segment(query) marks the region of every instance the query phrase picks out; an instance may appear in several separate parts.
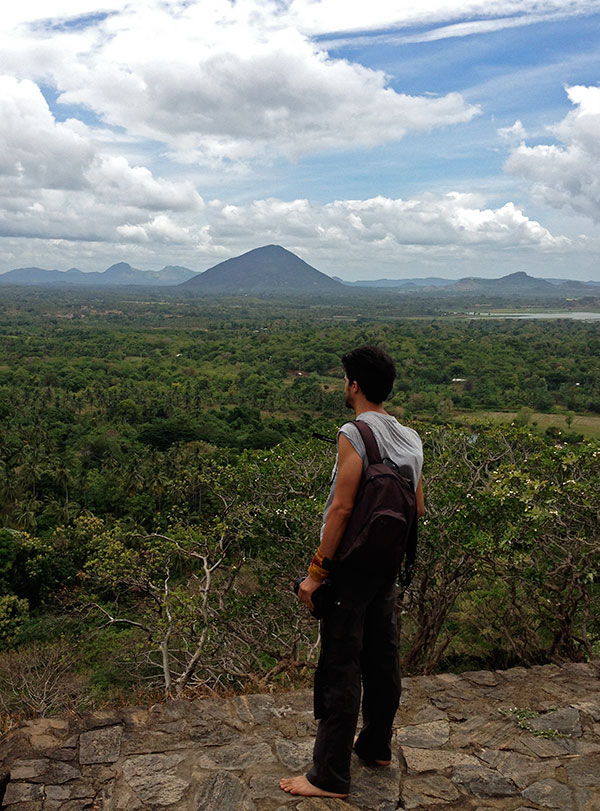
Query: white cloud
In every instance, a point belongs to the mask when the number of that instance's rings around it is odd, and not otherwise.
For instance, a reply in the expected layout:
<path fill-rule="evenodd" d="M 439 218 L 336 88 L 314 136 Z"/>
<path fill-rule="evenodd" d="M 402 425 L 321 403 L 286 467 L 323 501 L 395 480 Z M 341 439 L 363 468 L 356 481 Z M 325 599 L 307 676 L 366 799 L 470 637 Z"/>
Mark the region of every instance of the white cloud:
<path fill-rule="evenodd" d="M 149 211 L 186 211 L 200 209 L 203 202 L 191 183 L 156 179 L 146 167 L 130 165 L 123 157 L 106 155 L 99 151 L 81 122 L 74 121 L 56 122 L 37 84 L 29 80 L 19 81 L 12 77 L 0 76 L 0 234 L 85 239 L 114 236 L 114 228 L 125 219 L 146 221 Z"/>
<path fill-rule="evenodd" d="M 182 244 L 189 243 L 199 244 L 191 229 L 177 225 L 168 215 L 160 214 L 143 224 L 133 225 L 127 224 L 116 227 L 118 235 L 126 241 L 146 243 L 150 242 Z"/>
<path fill-rule="evenodd" d="M 202 200 L 190 182 L 175 182 L 155 179 L 149 169 L 141 166 L 131 167 L 123 157 L 99 157 L 94 163 L 87 174 L 87 178 L 96 195 L 101 199 L 136 207 L 140 209 L 182 211 L 201 208 Z"/>
<path fill-rule="evenodd" d="M 454 20 L 477 20 L 476 25 L 489 18 L 498 18 L 510 25 L 515 16 L 525 20 L 529 15 L 537 17 L 544 15 L 562 13 L 574 14 L 590 12 L 598 8 L 597 0 L 496 0 L 492 3 L 487 0 L 422 0 L 418 3 L 408 3 L 397 0 L 371 0 L 367 3 L 349 3 L 345 0 L 293 0 L 288 5 L 287 17 L 293 20 L 300 30 L 316 34 L 358 31 L 373 31 L 417 25 L 432 24 Z M 492 22 L 490 30 L 497 30 Z"/>
<path fill-rule="evenodd" d="M 517 120 L 511 127 L 498 128 L 498 134 L 504 139 L 511 142 L 521 142 L 527 137 L 527 133 L 521 121 Z"/>
<path fill-rule="evenodd" d="M 40 20 L 55 21 L 82 19 L 87 15 L 117 10 L 124 4 L 118 0 L 78 0 L 54 0 L 50 3 L 46 0 L 20 0 L 19 3 L 6 4 L 2 11 L 2 27 L 7 29 L 18 25 L 22 25 Z"/>
<path fill-rule="evenodd" d="M 538 199 L 555 208 L 566 208 L 600 221 L 600 87 L 571 86 L 566 89 L 570 100 L 576 106 L 562 121 L 550 129 L 551 133 L 561 143 L 557 144 L 541 144 L 530 147 L 524 144 L 513 150 L 505 165 L 506 171 L 530 181 L 532 185 L 532 192 Z"/>
<path fill-rule="evenodd" d="M 9 76 L 0 76 L 0 176 L 22 187 L 77 189 L 85 185 L 83 174 L 90 166 L 94 157 L 93 145 L 72 129 L 68 122 L 60 124 L 56 123 L 37 85 L 28 80 L 19 81 Z"/>
<path fill-rule="evenodd" d="M 468 122 L 480 111 L 455 92 L 438 98 L 405 95 L 391 88 L 385 73 L 331 57 L 310 37 L 335 32 L 371 31 L 448 23 L 452 25 L 408 36 L 433 37 L 464 35 L 555 15 L 584 13 L 598 7 L 598 0 L 499 0 L 493 4 L 479 0 L 428 0 L 415 4 L 375 0 L 368 3 L 349 3 L 345 0 L 239 0 L 233 4 L 219 0 L 132 0 L 124 5 L 113 0 L 51 0 L 25 0 L 4 12 L 0 40 L 0 70 L 47 83 L 58 90 L 60 102 L 89 108 L 104 121 L 140 138 L 154 139 L 167 145 L 171 156 L 183 162 L 246 161 L 283 155 L 293 160 L 303 155 L 330 150 L 370 147 L 402 138 L 407 131 L 425 131 L 435 127 Z"/>
<path fill-rule="evenodd" d="M 343 148 L 368 147 L 402 138 L 407 131 L 425 131 L 434 127 L 468 122 L 480 111 L 455 92 L 438 98 L 405 95 L 392 89 L 384 72 L 331 57 L 295 26 L 296 8 L 280 14 L 276 3 L 245 0 L 232 5 L 213 0 L 191 3 L 162 3 L 152 0 L 130 4 L 90 26 L 66 28 L 42 23 L 33 29 L 22 26 L 0 38 L 0 69 L 44 81 L 58 89 L 60 103 L 88 107 L 105 121 L 138 137 L 154 139 L 168 145 L 172 155 L 187 162 L 238 161 L 282 155 L 292 159 L 305 154 Z"/>
<path fill-rule="evenodd" d="M 254 201 L 245 205 L 233 205 L 211 200 L 197 216 L 182 213 L 160 214 L 143 218 L 139 210 L 119 208 L 116 220 L 110 209 L 87 198 L 72 201 L 68 194 L 61 192 L 58 198 L 43 197 L 33 211 L 20 211 L 22 230 L 13 227 L 11 235 L 47 237 L 60 233 L 68 240 L 92 243 L 112 235 L 115 252 L 143 250 L 164 257 L 164 263 L 187 264 L 195 269 L 262 244 L 277 243 L 314 258 L 317 268 L 323 261 L 328 266 L 339 267 L 343 276 L 345 267 L 369 266 L 374 262 L 389 266 L 409 258 L 436 259 L 487 258 L 517 251 L 548 256 L 570 250 L 571 242 L 565 237 L 553 235 L 539 223 L 530 219 L 512 203 L 491 209 L 476 195 L 457 193 L 436 196 L 431 194 L 412 199 L 393 199 L 381 196 L 364 200 L 338 200 L 322 205 L 303 199 L 287 201 L 275 198 Z"/>
<path fill-rule="evenodd" d="M 350 31 L 366 31 L 428 23 L 435 23 L 464 19 L 506 18 L 515 15 L 536 15 L 566 12 L 572 14 L 592 12 L 598 8 L 597 0 L 496 0 L 492 3 L 487 0 L 422 0 L 417 5 L 395 0 L 372 0 L 368 3 L 349 3 L 344 0 L 244 0 L 229 3 L 218 0 L 191 0 L 128 0 L 127 5 L 119 0 L 44 0 L 21 0 L 21 2 L 7 5 L 2 14 L 2 27 L 11 28 L 17 25 L 46 20 L 59 24 L 65 19 L 82 21 L 90 15 L 130 10 L 151 15 L 161 8 L 168 10 L 170 16 L 185 18 L 190 6 L 200 6 L 207 26 L 215 19 L 228 26 L 234 20 L 242 20 L 244 24 L 274 29 L 292 25 L 305 33 L 316 34 Z"/>
<path fill-rule="evenodd" d="M 315 205 L 306 200 L 285 201 L 274 199 L 256 201 L 246 206 L 209 204 L 206 210 L 215 242 L 228 238 L 238 239 L 258 234 L 262 240 L 340 250 L 344 252 L 356 249 L 371 252 L 383 249 L 387 252 L 413 247 L 425 250 L 468 249 L 476 247 L 499 249 L 532 248 L 539 250 L 561 250 L 569 244 L 568 238 L 554 236 L 537 222 L 529 219 L 511 202 L 497 209 L 483 208 L 483 202 L 475 195 L 452 193 L 441 196 L 425 195 L 417 199 L 392 199 L 380 196 L 371 199 L 335 201 L 321 206 Z"/>

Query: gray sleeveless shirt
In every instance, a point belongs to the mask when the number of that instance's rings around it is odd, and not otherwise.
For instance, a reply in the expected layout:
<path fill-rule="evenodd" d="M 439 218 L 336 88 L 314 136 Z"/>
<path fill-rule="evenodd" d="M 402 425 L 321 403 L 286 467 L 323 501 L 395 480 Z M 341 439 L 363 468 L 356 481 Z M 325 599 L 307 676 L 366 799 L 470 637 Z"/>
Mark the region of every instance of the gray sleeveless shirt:
<path fill-rule="evenodd" d="M 389 458 L 397 465 L 403 475 L 412 481 L 415 490 L 421 475 L 423 460 L 422 441 L 415 430 L 403 425 L 394 416 L 372 411 L 367 411 L 359 415 L 356 419 L 364 421 L 371 427 L 378 445 L 382 458 Z M 347 423 L 342 426 L 339 433 L 343 433 L 363 460 L 364 470 L 368 464 L 365 446 L 359 431 L 352 423 Z M 333 469 L 330 490 L 323 514 L 323 520 L 320 534 L 322 535 L 329 509 L 333 500 L 337 477 L 337 468 L 338 462 L 337 458 Z"/>

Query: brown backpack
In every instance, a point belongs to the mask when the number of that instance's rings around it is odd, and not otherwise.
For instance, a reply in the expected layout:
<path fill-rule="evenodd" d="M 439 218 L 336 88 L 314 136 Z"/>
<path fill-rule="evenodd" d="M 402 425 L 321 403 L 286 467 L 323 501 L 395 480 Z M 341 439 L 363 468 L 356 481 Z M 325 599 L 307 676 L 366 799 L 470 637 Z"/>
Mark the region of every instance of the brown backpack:
<path fill-rule="evenodd" d="M 405 588 L 409 585 L 414 569 L 417 541 L 417 512 L 415 491 L 412 481 L 401 474 L 393 461 L 387 458 L 382 459 L 375 437 L 369 425 L 364 421 L 357 420 L 353 423 L 359 430 L 366 448 L 368 464 L 363 474 L 356 497 L 352 513 L 335 555 L 335 561 L 369 574 L 377 572 L 398 573 L 401 585 Z"/>

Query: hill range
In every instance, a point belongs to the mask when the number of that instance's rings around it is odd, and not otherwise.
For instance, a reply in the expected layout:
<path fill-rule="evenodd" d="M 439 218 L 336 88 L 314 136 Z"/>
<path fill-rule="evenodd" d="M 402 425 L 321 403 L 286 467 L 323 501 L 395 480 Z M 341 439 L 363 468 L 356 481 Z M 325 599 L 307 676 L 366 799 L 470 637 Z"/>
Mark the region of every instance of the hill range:
<path fill-rule="evenodd" d="M 0 275 L 0 284 L 23 285 L 29 285 L 33 286 L 44 285 L 77 286 L 113 286 L 130 285 L 153 286 L 171 286 L 179 284 L 196 275 L 195 271 L 179 266 L 166 266 L 160 271 L 144 271 L 134 268 L 126 262 L 119 262 L 100 272 L 83 272 L 76 268 L 72 268 L 66 271 L 48 270 L 35 267 L 20 268 L 12 270 Z"/>
<path fill-rule="evenodd" d="M 75 268 L 64 271 L 43 269 L 35 267 L 15 269 L 0 275 L 0 285 L 91 287 L 149 286 L 174 288 L 191 295 L 266 295 L 271 297 L 291 294 L 345 296 L 360 292 L 411 294 L 461 295 L 482 293 L 490 295 L 559 297 L 597 295 L 600 290 L 600 282 L 535 278 L 520 270 L 497 279 L 468 277 L 457 280 L 436 277 L 368 280 L 350 282 L 326 275 L 281 246 L 267 245 L 222 262 L 200 273 L 181 266 L 169 265 L 158 271 L 140 270 L 120 261 L 101 272 L 83 272 Z"/>

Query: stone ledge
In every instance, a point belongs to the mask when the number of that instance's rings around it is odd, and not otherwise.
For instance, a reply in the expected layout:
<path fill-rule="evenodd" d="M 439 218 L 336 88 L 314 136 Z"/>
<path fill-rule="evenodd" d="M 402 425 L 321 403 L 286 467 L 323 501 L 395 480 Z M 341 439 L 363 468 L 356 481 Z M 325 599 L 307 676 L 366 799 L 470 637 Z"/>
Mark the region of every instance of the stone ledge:
<path fill-rule="evenodd" d="M 279 777 L 304 771 L 310 761 L 315 727 L 310 691 L 218 699 L 167 702 L 150 707 L 96 712 L 77 718 L 53 718 L 32 720 L 0 740 L 2 808 L 12 811 L 121 811 L 172 809 L 187 811 L 321 811 L 338 808 L 347 811 L 435 811 L 529 811 L 549 809 L 591 811 L 600 809 L 600 664 L 568 664 L 408 678 L 395 724 L 392 766 L 377 769 L 353 759 L 353 790 L 348 802 L 293 797 L 278 790 Z"/>

